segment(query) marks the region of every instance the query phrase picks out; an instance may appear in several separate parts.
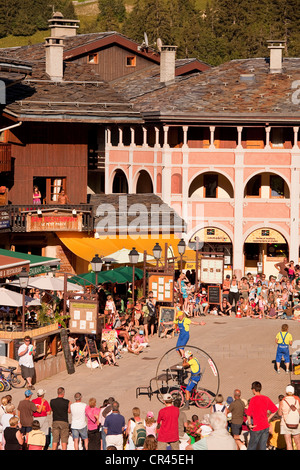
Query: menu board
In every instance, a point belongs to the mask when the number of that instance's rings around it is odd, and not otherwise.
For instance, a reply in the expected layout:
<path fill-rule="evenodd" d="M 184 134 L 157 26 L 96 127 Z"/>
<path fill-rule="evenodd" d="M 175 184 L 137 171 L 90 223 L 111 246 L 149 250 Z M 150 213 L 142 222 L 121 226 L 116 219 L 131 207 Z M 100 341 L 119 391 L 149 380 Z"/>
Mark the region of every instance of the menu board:
<path fill-rule="evenodd" d="M 200 263 L 200 282 L 207 284 L 223 284 L 224 268 L 224 262 L 223 258 L 211 257 L 206 258 L 202 256 Z"/>
<path fill-rule="evenodd" d="M 220 286 L 208 286 L 208 303 L 211 304 L 221 304 L 221 290 Z"/>
<path fill-rule="evenodd" d="M 70 315 L 69 328 L 70 332 L 86 334 L 98 334 L 99 331 L 97 302 L 92 301 L 74 300 L 70 300 L 69 315 Z"/>
<path fill-rule="evenodd" d="M 174 279 L 173 275 L 169 275 L 161 273 L 149 273 L 148 284 L 148 291 L 152 291 L 154 299 L 158 302 L 168 302 L 173 303 L 174 291 Z"/>
<path fill-rule="evenodd" d="M 160 307 L 159 316 L 158 329 L 157 333 L 159 338 L 163 330 L 161 324 L 163 322 L 174 322 L 175 318 L 175 307 Z M 173 325 L 170 325 L 170 329 L 171 327 Z"/>

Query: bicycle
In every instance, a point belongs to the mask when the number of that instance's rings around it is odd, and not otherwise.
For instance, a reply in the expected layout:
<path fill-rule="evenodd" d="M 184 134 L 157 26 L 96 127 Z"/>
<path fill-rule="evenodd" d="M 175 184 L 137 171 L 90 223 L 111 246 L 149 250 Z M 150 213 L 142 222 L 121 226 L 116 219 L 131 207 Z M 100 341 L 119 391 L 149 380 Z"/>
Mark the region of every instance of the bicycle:
<path fill-rule="evenodd" d="M 208 408 L 212 403 L 214 398 L 206 391 L 201 389 L 197 390 L 197 385 L 191 390 L 190 400 L 190 404 L 194 404 L 199 408 Z M 181 400 L 180 408 L 184 407 L 185 401 L 185 392 L 187 385 L 185 384 L 181 384 L 179 389 L 171 390 L 170 393 L 174 401 L 176 398 Z"/>
<path fill-rule="evenodd" d="M 13 372 L 18 368 L 14 367 L 2 368 L 4 367 L 0 368 L 0 392 L 4 391 L 8 391 L 12 388 L 24 388 L 26 384 L 26 379 L 23 378 L 20 372 Z M 8 372 L 8 375 L 3 374 Z"/>

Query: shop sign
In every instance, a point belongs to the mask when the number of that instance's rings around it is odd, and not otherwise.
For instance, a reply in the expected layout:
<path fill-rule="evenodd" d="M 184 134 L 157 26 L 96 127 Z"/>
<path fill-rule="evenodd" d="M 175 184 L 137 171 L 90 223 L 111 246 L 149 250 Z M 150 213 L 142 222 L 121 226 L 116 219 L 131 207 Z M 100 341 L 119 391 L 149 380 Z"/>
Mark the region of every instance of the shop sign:
<path fill-rule="evenodd" d="M 27 232 L 39 231 L 82 231 L 82 216 L 83 215 L 79 214 L 75 216 L 71 213 L 70 214 L 55 212 L 51 213 L 43 213 L 42 215 L 34 214 L 27 214 L 26 220 L 27 224 Z"/>
<path fill-rule="evenodd" d="M 286 244 L 286 241 L 284 237 L 277 231 L 272 229 L 266 228 L 262 229 L 259 229 L 254 231 L 249 235 L 245 241 L 245 243 L 259 243 L 264 244 L 262 243 L 271 244 L 277 243 L 280 244 Z"/>
<path fill-rule="evenodd" d="M 231 243 L 231 239 L 229 237 L 225 232 L 220 229 L 212 227 L 207 227 L 209 228 L 205 228 L 201 229 L 197 232 L 195 234 L 191 239 L 192 242 L 195 242 L 197 237 L 199 238 L 199 242 L 216 243 Z"/>
<path fill-rule="evenodd" d="M 0 211 L 0 230 L 7 229 L 11 228 L 10 227 L 10 217 L 8 212 L 6 211 Z"/>

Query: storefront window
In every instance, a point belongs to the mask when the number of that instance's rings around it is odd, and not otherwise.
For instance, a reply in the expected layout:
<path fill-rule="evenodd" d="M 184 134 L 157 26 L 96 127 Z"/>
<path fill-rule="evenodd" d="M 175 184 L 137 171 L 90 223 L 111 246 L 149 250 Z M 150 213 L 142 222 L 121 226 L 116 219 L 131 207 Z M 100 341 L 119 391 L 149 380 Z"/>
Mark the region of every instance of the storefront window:
<path fill-rule="evenodd" d="M 267 257 L 288 257 L 288 249 L 286 244 L 268 244 L 267 247 Z"/>

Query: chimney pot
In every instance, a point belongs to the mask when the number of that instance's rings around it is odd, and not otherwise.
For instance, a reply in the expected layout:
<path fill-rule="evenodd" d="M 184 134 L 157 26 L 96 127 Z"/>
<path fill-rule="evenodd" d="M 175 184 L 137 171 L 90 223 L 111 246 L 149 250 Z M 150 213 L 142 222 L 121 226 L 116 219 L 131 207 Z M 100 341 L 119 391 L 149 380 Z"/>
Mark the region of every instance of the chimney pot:
<path fill-rule="evenodd" d="M 175 62 L 177 46 L 163 45 L 160 52 L 160 82 L 168 84 L 175 82 Z"/>
<path fill-rule="evenodd" d="M 55 12 L 50 20 L 48 20 L 49 26 L 51 30 L 51 36 L 56 37 L 69 37 L 76 36 L 77 29 L 79 28 L 80 21 L 71 19 L 64 19 L 64 18 L 61 12 Z"/>
<path fill-rule="evenodd" d="M 268 49 L 270 50 L 270 73 L 281 73 L 282 71 L 282 52 L 284 48 L 285 50 L 285 41 L 275 40 L 276 41 L 269 40 L 271 41 L 267 41 L 268 45 Z"/>

